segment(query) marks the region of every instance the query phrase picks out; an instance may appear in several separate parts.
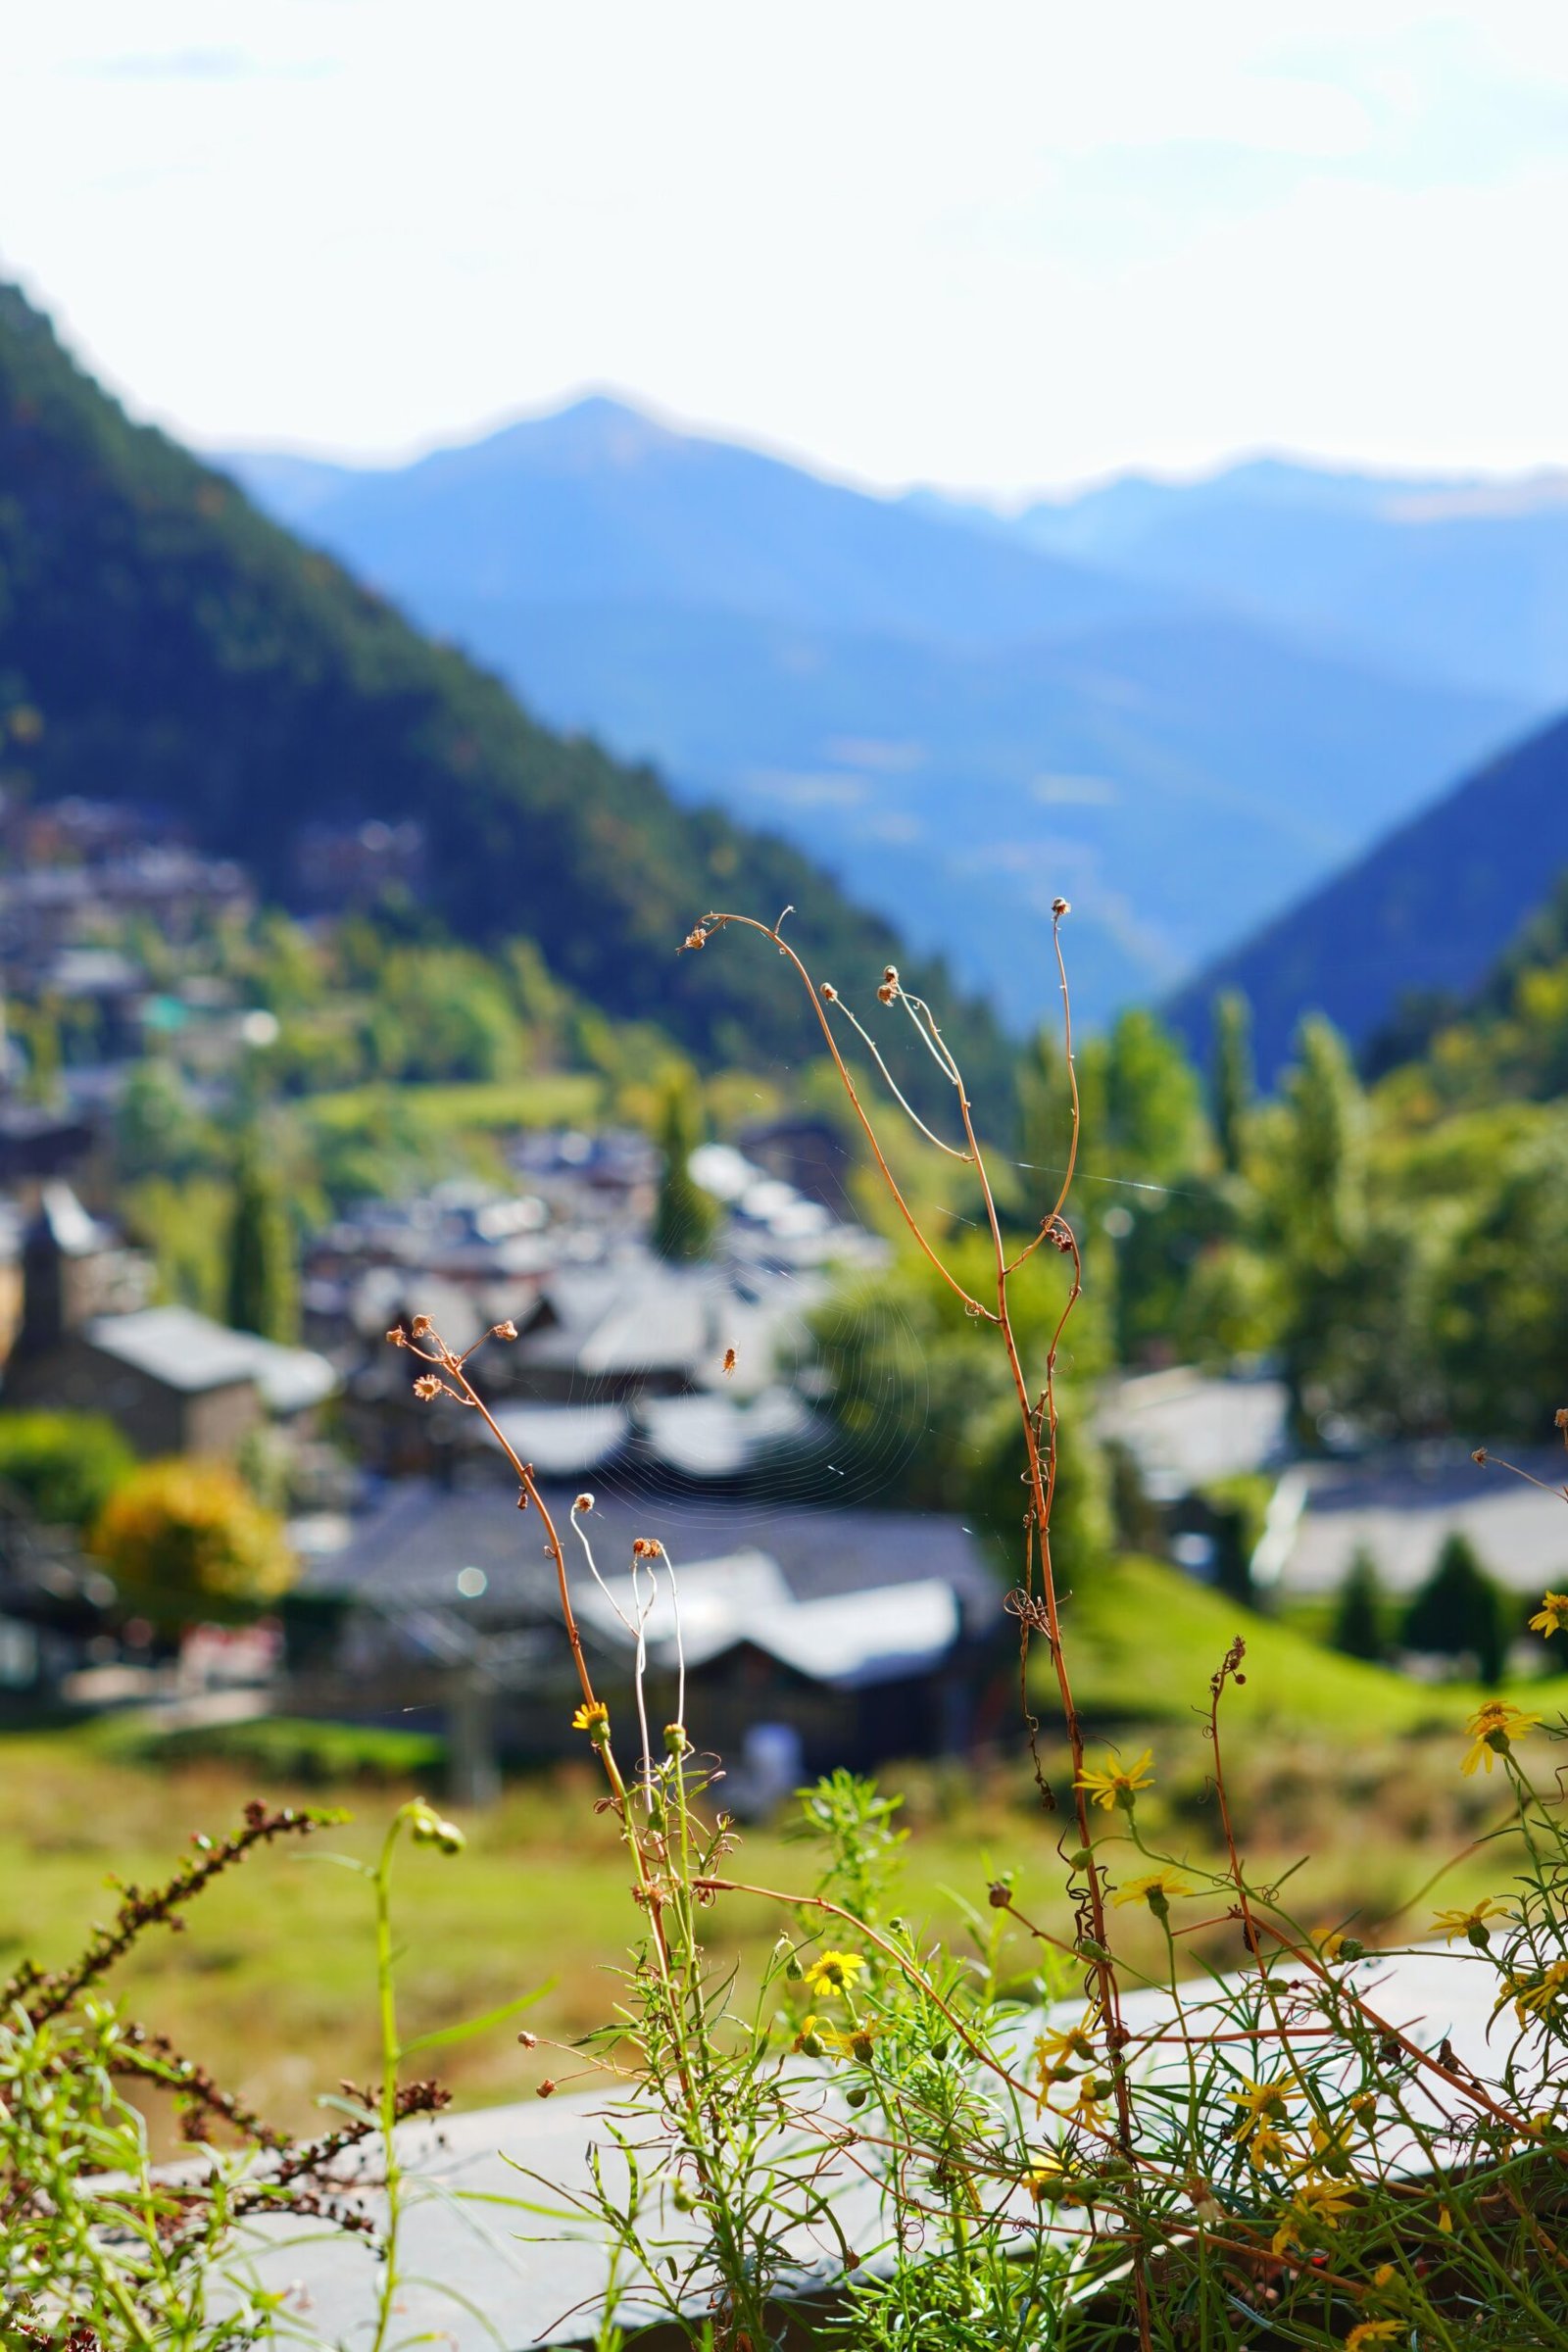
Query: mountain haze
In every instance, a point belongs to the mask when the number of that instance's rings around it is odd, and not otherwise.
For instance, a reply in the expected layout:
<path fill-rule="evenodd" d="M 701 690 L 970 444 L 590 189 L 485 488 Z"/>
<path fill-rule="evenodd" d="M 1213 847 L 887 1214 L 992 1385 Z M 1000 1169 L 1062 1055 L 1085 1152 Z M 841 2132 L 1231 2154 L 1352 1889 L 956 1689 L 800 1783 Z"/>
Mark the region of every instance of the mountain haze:
<path fill-rule="evenodd" d="M 1198 595 L 1253 619 L 1413 677 L 1460 682 L 1545 708 L 1568 700 L 1568 473 L 1546 473 L 1510 480 L 1346 472 L 1263 458 L 1186 484 L 1129 475 L 1066 499 L 1037 502 L 1001 527 L 1004 536 L 1177 595 Z M 927 498 L 921 511 L 941 514 L 944 502 Z"/>
<path fill-rule="evenodd" d="M 399 468 L 358 470 L 265 454 L 226 461 L 262 501 L 367 575 L 419 619 L 497 667 L 552 721 L 597 734 L 623 757 L 656 756 L 680 791 L 790 835 L 923 943 L 941 949 L 1021 1027 L 1053 1010 L 1045 916 L 1057 891 L 1072 898 L 1080 1004 L 1089 1016 L 1169 987 L 1518 728 L 1529 707 L 1508 695 L 1389 674 L 1365 655 L 1292 634 L 1191 590 L 1125 576 L 1099 555 L 1042 549 L 1010 526 L 857 492 L 740 447 L 674 431 L 620 404 L 598 398 Z"/>

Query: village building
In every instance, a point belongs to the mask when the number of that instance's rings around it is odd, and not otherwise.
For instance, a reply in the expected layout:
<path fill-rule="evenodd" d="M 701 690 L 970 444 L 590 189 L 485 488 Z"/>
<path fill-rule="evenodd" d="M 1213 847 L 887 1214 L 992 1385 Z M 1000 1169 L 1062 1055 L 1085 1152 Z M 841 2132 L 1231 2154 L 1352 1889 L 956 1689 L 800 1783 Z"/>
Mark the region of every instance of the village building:
<path fill-rule="evenodd" d="M 574 1523 L 572 1487 L 543 1490 L 563 1543 L 584 1643 L 613 1714 L 632 1717 L 637 1609 L 655 1595 L 646 1627 L 651 1723 L 671 1719 L 684 1659 L 686 1706 L 695 1739 L 727 1759 L 727 1799 L 778 1794 L 778 1784 L 841 1764 L 864 1769 L 891 1757 L 963 1752 L 984 1726 L 1005 1621 L 1001 1585 L 972 1531 L 943 1514 L 826 1510 L 745 1498 L 605 1495 Z M 427 1481 L 402 1481 L 339 1547 L 310 1559 L 288 1609 L 291 1678 L 282 1703 L 295 1712 L 446 1725 L 456 1745 L 533 1762 L 572 1753 L 577 1687 L 553 1566 L 538 1514 L 518 1511 L 493 1482 L 450 1489 Z M 665 1569 L 631 1590 L 632 1544 L 640 1535 L 663 1545 Z M 673 1561 L 679 1631 L 667 1578 Z"/>
<path fill-rule="evenodd" d="M 107 1414 L 142 1455 L 189 1454 L 230 1457 L 249 1432 L 267 1419 L 300 1426 L 338 1387 L 334 1368 L 312 1350 L 282 1347 L 251 1334 L 234 1332 L 187 1306 L 146 1304 L 152 1269 L 142 1253 L 126 1247 L 114 1229 L 89 1214 L 68 1186 L 47 1184 L 22 1241 L 22 1319 L 5 1372 L 5 1404 Z"/>

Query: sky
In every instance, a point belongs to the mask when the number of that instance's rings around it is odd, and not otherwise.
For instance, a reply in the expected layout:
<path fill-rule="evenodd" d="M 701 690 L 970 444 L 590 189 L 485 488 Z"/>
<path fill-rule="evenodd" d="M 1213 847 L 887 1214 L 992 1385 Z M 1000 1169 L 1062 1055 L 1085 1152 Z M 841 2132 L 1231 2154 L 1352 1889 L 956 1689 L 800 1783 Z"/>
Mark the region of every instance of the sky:
<path fill-rule="evenodd" d="M 1514 470 L 1568 463 L 1568 342 L 1560 300 L 1568 217 L 1568 11 L 1556 0 L 1437 7 L 1399 0 L 59 0 L 10 14 L 0 168 L 0 260 L 132 409 L 204 447 L 273 446 L 385 462 L 601 387 L 872 486 L 926 481 L 1008 497 L 1133 467 L 1186 473 L 1262 448 L 1399 469 Z"/>

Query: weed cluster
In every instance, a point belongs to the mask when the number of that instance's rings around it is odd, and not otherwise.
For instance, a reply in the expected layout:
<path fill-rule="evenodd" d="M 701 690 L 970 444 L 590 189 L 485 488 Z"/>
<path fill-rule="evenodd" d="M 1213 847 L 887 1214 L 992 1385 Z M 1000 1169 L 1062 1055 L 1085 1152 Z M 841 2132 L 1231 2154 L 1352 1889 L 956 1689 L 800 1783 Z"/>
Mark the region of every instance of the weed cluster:
<path fill-rule="evenodd" d="M 1498 1778 L 1500 1803 L 1479 1839 L 1507 1892 L 1430 1923 L 1493 1982 L 1488 2061 L 1425 2039 L 1380 2001 L 1375 1964 L 1354 1934 L 1298 1917 L 1285 1872 L 1266 1882 L 1247 1864 L 1234 1832 L 1223 1740 L 1226 1696 L 1248 1671 L 1241 1639 L 1214 1665 L 1203 1717 L 1220 1847 L 1202 1864 L 1171 1849 L 1139 1820 L 1156 1759 L 1085 1752 L 1050 1547 L 1057 1460 L 1055 1355 L 1080 1284 L 1079 1248 L 1066 1216 L 1078 1113 L 1061 1192 L 1030 1239 L 1008 1244 L 960 1073 L 930 1009 L 889 968 L 876 996 L 906 1018 L 952 1087 L 961 1144 L 922 1131 L 968 1166 L 986 1209 L 995 1274 L 983 1297 L 965 1289 L 906 1204 L 838 1044 L 834 1021 L 847 1020 L 892 1087 L 882 1055 L 836 987 L 816 985 L 778 927 L 715 913 L 693 928 L 689 949 L 734 924 L 762 934 L 800 976 L 880 1174 L 921 1251 L 1002 1351 L 1017 1400 L 1025 1471 L 1024 1572 L 1012 1597 L 1026 1693 L 1031 1642 L 1050 1649 L 1070 1773 L 1058 1799 L 1029 1721 L 1040 1805 L 1053 1825 L 1075 1926 L 1059 1936 L 1024 1916 L 1003 1873 L 960 1951 L 934 1940 L 897 1910 L 894 1802 L 843 1775 L 806 1794 L 802 1826 L 821 1859 L 806 1888 L 756 1886 L 733 1867 L 734 1832 L 681 1717 L 652 1737 L 639 1676 L 629 1768 L 582 1654 L 564 1548 L 527 1466 L 511 1453 L 522 1507 L 540 1513 L 583 1694 L 575 1720 L 599 1760 L 642 1921 L 615 2017 L 570 2056 L 616 2084 L 588 2192 L 546 2209 L 608 2232 L 613 2252 L 599 2343 L 630 2342 L 652 2313 L 692 2347 L 761 2352 L 803 2322 L 814 2340 L 904 2352 L 1052 2346 L 1074 2352 L 1298 2345 L 1512 2351 L 1568 2344 L 1568 1848 L 1559 1773 L 1534 1774 L 1524 1759 L 1543 1722 L 1500 1697 L 1478 1709 L 1460 1771 Z M 704 1915 L 735 1894 L 776 1905 L 781 1935 L 754 1984 L 714 1969 L 705 1949 Z M 1045 1246 L 1070 1269 L 1062 1319 L 1031 1382 L 1009 1318 L 1008 1282 Z M 394 1339 L 425 1359 L 416 1389 L 490 1416 L 461 1357 L 422 1319 Z M 637 1544 L 627 1627 L 638 1642 L 662 1581 L 679 1617 L 678 1577 L 662 1544 Z M 1236 1931 L 1248 1965 L 1229 1975 L 1198 1957 L 1218 1925 Z M 592 1497 L 570 1514 L 589 1575 Z M 1121 1917 L 1144 1917 L 1136 1944 L 1155 1965 L 1129 1961 Z M 1004 1950 L 1021 1936 L 1034 1956 L 1024 1984 Z M 1568 1599 L 1545 1596 L 1548 1628 L 1568 1622 Z"/>

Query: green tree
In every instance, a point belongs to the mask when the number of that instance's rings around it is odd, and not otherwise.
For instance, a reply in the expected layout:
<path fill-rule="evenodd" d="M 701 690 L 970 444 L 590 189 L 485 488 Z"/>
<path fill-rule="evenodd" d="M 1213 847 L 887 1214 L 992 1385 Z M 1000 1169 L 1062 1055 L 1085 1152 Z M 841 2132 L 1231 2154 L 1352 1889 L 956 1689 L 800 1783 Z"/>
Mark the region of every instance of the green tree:
<path fill-rule="evenodd" d="M 297 1336 L 298 1300 L 294 1236 L 284 1196 L 255 1129 L 243 1139 L 238 1156 L 227 1254 L 226 1318 L 231 1328 L 289 1343 Z"/>
<path fill-rule="evenodd" d="M 1568 1287 L 1568 1141 L 1559 1129 L 1503 1154 L 1501 1173 L 1465 1219 L 1451 1250 L 1438 1307 L 1438 1327 L 1449 1414 L 1472 1437 L 1546 1435 L 1550 1412 L 1561 1402 L 1565 1365 L 1562 1302 Z"/>
<path fill-rule="evenodd" d="M 1333 1374 L 1346 1333 L 1357 1327 L 1368 1298 L 1359 1252 L 1365 1230 L 1365 1102 L 1344 1040 L 1328 1020 L 1309 1014 L 1298 1034 L 1298 1059 L 1286 1078 L 1282 1119 L 1276 1124 L 1274 1161 L 1269 1180 L 1269 1218 L 1286 1295 L 1281 1349 L 1298 1435 L 1310 1440 L 1328 1411 L 1344 1405 Z"/>
<path fill-rule="evenodd" d="M 138 1061 L 129 1073 L 115 1115 L 114 1151 L 117 1176 L 125 1184 L 150 1176 L 173 1181 L 221 1168 L 224 1154 L 217 1132 L 195 1107 L 177 1071 L 163 1057 L 154 1054 Z"/>
<path fill-rule="evenodd" d="M 1455 1658 L 1473 1657 L 1479 1680 L 1493 1685 L 1501 1678 L 1506 1646 L 1504 1603 L 1498 1589 L 1486 1572 L 1470 1540 L 1457 1530 L 1446 1537 L 1430 1575 L 1408 1604 L 1400 1631 L 1406 1648 Z"/>
<path fill-rule="evenodd" d="M 1255 1086 L 1250 1038 L 1251 1016 L 1248 999 L 1238 991 L 1225 991 L 1215 998 L 1213 1009 L 1213 1056 L 1210 1082 L 1212 1122 L 1223 1167 L 1231 1175 L 1239 1174 L 1245 1162 Z"/>
<path fill-rule="evenodd" d="M 161 1626 L 173 1629 L 192 1622 L 242 1620 L 281 1597 L 296 1571 L 280 1519 L 258 1503 L 236 1472 L 225 1464 L 177 1458 L 146 1463 L 123 1482 L 99 1515 L 89 1546 L 111 1572 L 124 1601 Z"/>
<path fill-rule="evenodd" d="M 82 1528 L 94 1522 L 118 1488 L 135 1469 L 137 1459 L 115 1424 L 101 1415 L 61 1411 L 0 1412 L 0 1484 L 19 1497 L 39 1521 Z"/>
<path fill-rule="evenodd" d="M 1096 1066 L 1103 1117 L 1100 1122 L 1087 1115 L 1096 1105 L 1086 1098 L 1085 1144 L 1095 1168 L 1140 1182 L 1165 1182 L 1195 1166 L 1203 1139 L 1200 1081 L 1178 1038 L 1150 1010 L 1135 1006 L 1120 1013 L 1103 1045 L 1086 1052 L 1084 1061 Z"/>
<path fill-rule="evenodd" d="M 1386 1652 L 1383 1626 L 1383 1598 L 1375 1561 L 1366 1546 L 1356 1547 L 1338 1592 L 1330 1640 L 1333 1647 L 1345 1655 L 1373 1663 L 1382 1662 Z"/>
<path fill-rule="evenodd" d="M 674 1073 L 666 1080 L 662 1093 L 659 1138 L 663 1163 L 652 1233 L 652 1245 L 657 1254 L 674 1263 L 696 1262 L 710 1256 L 717 1232 L 720 1214 L 717 1202 L 693 1180 L 688 1163 L 701 1139 L 701 1111 L 696 1080 L 688 1073 Z"/>

